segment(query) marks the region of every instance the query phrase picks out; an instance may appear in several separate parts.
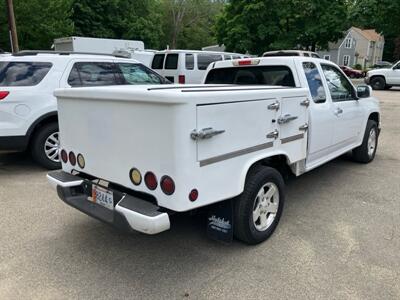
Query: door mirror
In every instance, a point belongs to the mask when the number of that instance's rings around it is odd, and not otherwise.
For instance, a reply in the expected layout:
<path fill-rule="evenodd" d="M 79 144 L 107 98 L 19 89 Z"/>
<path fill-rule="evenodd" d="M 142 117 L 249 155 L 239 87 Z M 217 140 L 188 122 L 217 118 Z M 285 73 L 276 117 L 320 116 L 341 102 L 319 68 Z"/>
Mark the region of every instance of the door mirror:
<path fill-rule="evenodd" d="M 367 85 L 360 85 L 358 86 L 357 87 L 357 94 L 358 98 L 366 98 L 370 97 L 371 93 L 371 87 Z"/>

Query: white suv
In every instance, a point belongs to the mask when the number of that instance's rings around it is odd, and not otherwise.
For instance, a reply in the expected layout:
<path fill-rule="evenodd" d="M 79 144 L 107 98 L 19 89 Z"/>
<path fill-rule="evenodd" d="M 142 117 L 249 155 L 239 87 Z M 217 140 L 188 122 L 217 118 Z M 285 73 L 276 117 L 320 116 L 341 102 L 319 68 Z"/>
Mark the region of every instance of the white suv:
<path fill-rule="evenodd" d="M 164 78 L 135 60 L 109 55 L 104 55 L 62 52 L 25 51 L 12 55 L 0 57 L 0 151 L 22 151 L 29 149 L 37 162 L 48 169 L 60 168 L 57 103 L 53 93 L 56 88 L 65 87 L 97 86 L 131 84 L 162 84 L 168 82 Z"/>

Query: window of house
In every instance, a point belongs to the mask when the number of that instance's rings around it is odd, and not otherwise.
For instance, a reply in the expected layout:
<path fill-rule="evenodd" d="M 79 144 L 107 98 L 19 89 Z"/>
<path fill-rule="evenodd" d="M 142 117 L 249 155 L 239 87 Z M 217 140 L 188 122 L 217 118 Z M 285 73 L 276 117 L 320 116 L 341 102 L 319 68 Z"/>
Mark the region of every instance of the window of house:
<path fill-rule="evenodd" d="M 348 55 L 344 55 L 343 58 L 343 65 L 345 66 L 349 66 L 350 58 L 350 56 Z"/>
<path fill-rule="evenodd" d="M 324 55 L 323 59 L 324 57 L 324 59 L 329 61 L 330 59 L 330 55 Z"/>
<path fill-rule="evenodd" d="M 345 42 L 345 48 L 351 48 L 352 44 L 352 38 L 347 38 Z"/>
<path fill-rule="evenodd" d="M 326 100 L 326 95 L 325 90 L 323 86 L 320 74 L 315 64 L 311 62 L 303 62 L 303 67 L 308 84 L 310 92 L 314 102 L 317 103 L 324 103 Z"/>

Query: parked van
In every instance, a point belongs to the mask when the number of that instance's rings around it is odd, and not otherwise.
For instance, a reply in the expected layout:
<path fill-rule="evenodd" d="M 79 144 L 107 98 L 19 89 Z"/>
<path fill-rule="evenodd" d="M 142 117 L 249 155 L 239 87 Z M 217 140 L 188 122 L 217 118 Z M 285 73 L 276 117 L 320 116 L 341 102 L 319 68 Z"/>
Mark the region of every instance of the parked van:
<path fill-rule="evenodd" d="M 236 53 L 192 50 L 164 50 L 155 52 L 151 66 L 151 68 L 166 78 L 173 83 L 179 83 L 183 84 L 187 83 L 192 84 L 198 84 L 202 83 L 207 68 L 209 64 L 216 61 L 236 59 L 249 57 L 245 55 Z"/>

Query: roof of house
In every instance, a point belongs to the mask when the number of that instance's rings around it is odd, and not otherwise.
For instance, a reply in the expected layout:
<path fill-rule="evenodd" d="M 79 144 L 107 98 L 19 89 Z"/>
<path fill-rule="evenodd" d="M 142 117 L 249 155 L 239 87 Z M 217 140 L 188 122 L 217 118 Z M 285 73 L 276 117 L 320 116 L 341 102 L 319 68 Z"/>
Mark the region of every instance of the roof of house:
<path fill-rule="evenodd" d="M 375 31 L 375 29 L 369 29 L 363 30 L 359 28 L 355 27 L 350 28 L 352 29 L 370 41 L 377 41 L 381 39 L 382 37 L 380 34 Z"/>

